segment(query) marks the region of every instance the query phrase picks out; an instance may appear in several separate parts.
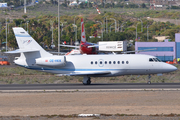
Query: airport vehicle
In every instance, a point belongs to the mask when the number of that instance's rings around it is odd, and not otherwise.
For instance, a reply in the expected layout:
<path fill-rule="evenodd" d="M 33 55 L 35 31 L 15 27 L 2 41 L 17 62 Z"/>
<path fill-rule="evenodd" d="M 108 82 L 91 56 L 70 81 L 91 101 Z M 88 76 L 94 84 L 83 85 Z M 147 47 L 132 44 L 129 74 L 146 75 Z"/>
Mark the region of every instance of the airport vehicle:
<path fill-rule="evenodd" d="M 10 65 L 10 62 L 9 64 L 8 60 L 6 56 L 0 56 L 0 65 Z"/>
<path fill-rule="evenodd" d="M 81 18 L 81 42 L 79 46 L 67 45 L 62 45 L 62 44 L 60 45 L 66 47 L 70 47 L 74 48 L 79 49 L 81 54 L 97 54 L 98 49 L 97 51 L 97 49 L 98 45 L 93 43 L 90 43 L 86 41 L 85 30 L 83 18 Z"/>
<path fill-rule="evenodd" d="M 171 64 L 178 64 L 176 59 L 172 60 L 174 61 L 166 61 L 166 63 Z"/>
<path fill-rule="evenodd" d="M 90 76 L 91 77 L 108 77 L 124 75 L 136 75 L 147 74 L 150 78 L 150 74 L 156 74 L 170 72 L 177 70 L 175 66 L 162 62 L 157 58 L 153 56 L 148 55 L 134 54 L 121 54 L 91 55 L 69 55 L 65 56 L 65 55 L 60 56 L 49 53 L 42 48 L 24 29 L 20 27 L 15 27 L 17 28 L 13 28 L 14 33 L 19 47 L 19 49 L 12 51 L 6 52 L 9 53 L 20 53 L 20 57 L 15 60 L 14 61 L 15 64 L 29 69 L 42 71 L 44 72 L 48 72 L 56 74 L 59 76 L 83 76 L 83 84 L 87 85 L 91 84 Z M 150 84 L 151 83 L 149 79 L 148 84 Z"/>

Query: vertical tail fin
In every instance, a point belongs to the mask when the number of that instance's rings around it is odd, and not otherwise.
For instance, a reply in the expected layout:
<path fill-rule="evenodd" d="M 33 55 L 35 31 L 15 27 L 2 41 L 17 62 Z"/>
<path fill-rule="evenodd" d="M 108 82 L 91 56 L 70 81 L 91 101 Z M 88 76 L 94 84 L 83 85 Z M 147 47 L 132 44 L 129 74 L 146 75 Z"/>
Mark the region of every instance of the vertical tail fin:
<path fill-rule="evenodd" d="M 34 50 L 35 51 L 39 51 L 40 53 L 40 57 L 46 57 L 51 55 L 53 55 L 47 52 L 33 39 L 23 28 L 19 27 L 14 27 L 13 29 L 14 35 L 15 33 L 16 40 L 18 44 L 20 50 L 23 51 L 21 50 L 28 52 L 30 52 Z"/>
<path fill-rule="evenodd" d="M 85 29 L 84 25 L 83 18 L 81 18 L 81 42 L 86 42 Z"/>
<path fill-rule="evenodd" d="M 34 49 L 32 48 L 38 49 L 42 49 L 42 47 L 28 34 L 23 28 L 19 27 L 15 27 L 14 29 L 13 27 L 13 31 L 15 35 L 19 48 L 20 49 Z"/>

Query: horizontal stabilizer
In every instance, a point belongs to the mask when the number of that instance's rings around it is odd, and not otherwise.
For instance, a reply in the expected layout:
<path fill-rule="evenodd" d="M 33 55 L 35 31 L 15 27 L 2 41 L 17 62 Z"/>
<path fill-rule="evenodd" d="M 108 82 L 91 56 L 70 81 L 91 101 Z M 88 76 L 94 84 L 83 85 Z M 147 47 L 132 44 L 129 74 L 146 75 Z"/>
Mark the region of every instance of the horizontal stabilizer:
<path fill-rule="evenodd" d="M 79 46 L 67 45 L 60 44 L 60 46 L 66 47 L 79 48 Z"/>
<path fill-rule="evenodd" d="M 88 46 L 88 48 L 97 47 L 99 47 L 99 45 L 90 45 L 92 46 Z"/>
<path fill-rule="evenodd" d="M 99 72 L 78 72 L 67 74 L 58 74 L 55 76 L 87 76 L 100 75 L 104 75 L 112 73 L 109 71 L 101 71 Z"/>
<path fill-rule="evenodd" d="M 4 52 L 7 53 L 11 53 L 12 54 L 19 53 L 32 52 L 36 52 L 41 50 L 29 49 L 31 50 L 25 49 L 17 49 L 13 51 Z"/>
<path fill-rule="evenodd" d="M 68 52 L 50 52 L 49 50 L 49 53 L 56 54 L 64 55 Z"/>

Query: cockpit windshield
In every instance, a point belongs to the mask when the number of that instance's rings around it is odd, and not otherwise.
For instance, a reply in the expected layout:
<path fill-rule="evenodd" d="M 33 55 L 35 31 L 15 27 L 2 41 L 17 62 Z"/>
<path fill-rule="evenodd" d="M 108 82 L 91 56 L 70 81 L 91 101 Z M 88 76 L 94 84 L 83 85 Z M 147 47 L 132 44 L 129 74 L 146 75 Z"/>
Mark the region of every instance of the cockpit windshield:
<path fill-rule="evenodd" d="M 149 58 L 149 62 L 162 62 L 160 59 L 156 58 Z"/>
<path fill-rule="evenodd" d="M 155 58 L 160 62 L 162 62 L 159 58 Z"/>
<path fill-rule="evenodd" d="M 155 61 L 151 58 L 149 58 L 149 62 L 152 62 Z"/>
<path fill-rule="evenodd" d="M 152 59 L 156 62 L 157 62 L 159 61 L 155 58 Z"/>

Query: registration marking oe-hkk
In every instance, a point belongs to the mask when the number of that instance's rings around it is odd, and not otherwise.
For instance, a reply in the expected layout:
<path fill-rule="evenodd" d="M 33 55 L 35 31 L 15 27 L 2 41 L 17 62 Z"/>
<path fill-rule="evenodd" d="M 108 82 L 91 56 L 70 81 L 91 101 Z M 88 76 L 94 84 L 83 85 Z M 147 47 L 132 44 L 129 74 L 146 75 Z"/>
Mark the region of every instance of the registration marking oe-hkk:
<path fill-rule="evenodd" d="M 61 59 L 49 59 L 49 62 L 61 62 Z M 48 60 L 45 60 L 45 62 L 48 62 Z"/>

